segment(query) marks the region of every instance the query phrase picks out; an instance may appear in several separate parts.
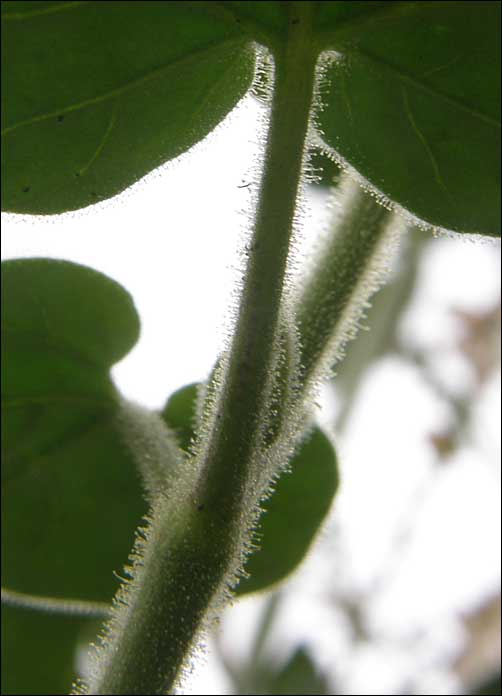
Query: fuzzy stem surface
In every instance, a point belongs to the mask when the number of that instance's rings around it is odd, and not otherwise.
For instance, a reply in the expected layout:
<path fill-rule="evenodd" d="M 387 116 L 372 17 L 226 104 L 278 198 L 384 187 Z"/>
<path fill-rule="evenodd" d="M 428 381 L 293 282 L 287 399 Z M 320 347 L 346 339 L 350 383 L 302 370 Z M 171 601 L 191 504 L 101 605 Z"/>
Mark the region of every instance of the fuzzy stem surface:
<path fill-rule="evenodd" d="M 382 283 L 392 239 L 395 235 L 395 214 L 384 207 L 356 182 L 346 174 L 337 193 L 338 212 L 322 247 L 310 269 L 297 302 L 296 312 L 301 344 L 302 384 L 304 390 L 326 372 L 326 363 L 333 365 L 342 356 L 341 352 L 347 340 L 354 337 L 358 322 L 362 315 L 369 299 Z"/>
<path fill-rule="evenodd" d="M 270 406 L 270 372 L 274 365 L 286 266 L 301 176 L 313 94 L 316 56 L 312 48 L 312 18 L 314 2 L 290 2 L 288 38 L 274 48 L 275 80 L 267 144 L 255 223 L 237 321 L 225 375 L 216 398 L 210 428 L 200 445 L 198 456 L 186 462 L 185 482 L 173 497 L 158 496 L 143 541 L 138 541 L 132 582 L 119 597 L 119 608 L 99 660 L 97 674 L 88 694 L 171 694 L 202 629 L 228 593 L 228 587 L 239 568 L 250 524 L 249 507 L 254 490 L 253 480 L 258 477 L 256 450 L 262 437 L 262 426 Z"/>

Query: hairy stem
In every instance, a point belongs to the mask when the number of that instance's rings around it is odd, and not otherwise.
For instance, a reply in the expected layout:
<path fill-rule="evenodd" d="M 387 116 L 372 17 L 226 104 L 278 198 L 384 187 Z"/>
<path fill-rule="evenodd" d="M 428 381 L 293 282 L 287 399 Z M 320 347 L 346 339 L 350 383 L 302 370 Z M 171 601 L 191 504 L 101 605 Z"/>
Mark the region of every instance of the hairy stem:
<path fill-rule="evenodd" d="M 248 482 L 253 462 L 252 453 L 269 405 L 268 387 L 275 362 L 284 279 L 304 155 L 313 91 L 315 60 L 311 47 L 310 23 L 312 10 L 310 2 L 292 2 L 288 42 L 275 53 L 275 82 L 270 126 L 254 233 L 251 244 L 241 303 L 222 395 L 214 423 L 200 487 L 201 500 L 220 505 L 224 498 L 231 498 Z"/>
<path fill-rule="evenodd" d="M 131 583 L 123 588 L 104 646 L 98 652 L 98 666 L 88 694 L 160 694 L 171 693 L 199 634 L 226 596 L 240 566 L 252 516 L 248 510 L 259 501 L 253 499 L 260 460 L 256 455 L 270 403 L 270 374 L 276 362 L 276 348 L 285 273 L 308 128 L 313 91 L 316 56 L 312 52 L 311 20 L 313 2 L 291 2 L 288 39 L 274 49 L 275 81 L 270 124 L 254 232 L 250 247 L 238 319 L 222 384 L 216 395 L 209 429 L 199 446 L 198 456 L 185 462 L 178 490 L 170 497 L 158 496 L 143 540 L 138 540 Z"/>
<path fill-rule="evenodd" d="M 358 322 L 367 306 L 368 300 L 382 283 L 389 260 L 389 246 L 396 234 L 396 220 L 393 213 L 382 206 L 346 174 L 336 194 L 336 203 L 340 207 L 333 224 L 328 231 L 323 247 L 309 270 L 297 302 L 297 322 L 300 334 L 302 357 L 302 386 L 306 389 L 310 384 L 326 374 L 335 362 L 340 359 L 345 343 L 355 335 Z"/>
<path fill-rule="evenodd" d="M 397 337 L 400 320 L 408 306 L 416 285 L 420 263 L 425 245 L 429 238 L 429 234 L 417 228 L 412 228 L 403 245 L 405 247 L 401 252 L 399 267 L 391 281 L 377 294 L 368 313 L 367 322 L 371 334 L 358 335 L 344 360 L 336 380 L 337 393 L 341 396 L 341 405 L 336 417 L 335 430 L 339 433 L 343 431 L 350 418 L 362 380 L 368 367 L 384 355 L 397 350 Z"/>

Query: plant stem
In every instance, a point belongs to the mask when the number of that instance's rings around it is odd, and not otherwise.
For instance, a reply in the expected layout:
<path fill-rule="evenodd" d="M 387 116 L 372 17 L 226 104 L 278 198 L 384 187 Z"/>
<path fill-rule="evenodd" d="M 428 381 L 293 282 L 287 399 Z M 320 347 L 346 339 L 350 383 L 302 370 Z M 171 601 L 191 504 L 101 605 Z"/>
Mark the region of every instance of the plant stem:
<path fill-rule="evenodd" d="M 297 322 L 300 334 L 302 358 L 302 386 L 304 391 L 326 373 L 341 356 L 345 343 L 356 335 L 357 325 L 371 296 L 381 285 L 390 255 L 389 244 L 396 235 L 394 214 L 381 205 L 355 181 L 345 175 L 336 193 L 340 211 L 327 235 L 324 245 L 310 269 L 297 302 Z"/>
<path fill-rule="evenodd" d="M 101 653 L 101 662 L 88 694 L 160 694 L 171 693 L 201 631 L 226 598 L 241 566 L 250 526 L 255 520 L 256 495 L 255 480 L 260 477 L 260 460 L 257 456 L 270 403 L 271 374 L 277 362 L 276 351 L 285 273 L 308 128 L 313 91 L 316 57 L 312 51 L 311 20 L 314 4 L 310 2 L 290 2 L 289 39 L 274 49 L 275 81 L 268 138 L 257 213 L 237 322 L 225 374 L 211 414 L 210 427 L 201 440 L 198 457 L 186 463 L 179 489 L 168 498 L 159 497 L 152 513 L 145 540 L 138 542 L 132 583 L 123 589 L 118 601 L 126 605 L 118 609 Z"/>
<path fill-rule="evenodd" d="M 371 332 L 368 339 L 368 335 L 359 335 L 353 343 L 348 354 L 344 359 L 339 373 L 336 378 L 336 390 L 341 399 L 341 406 L 337 413 L 334 429 L 338 433 L 342 432 L 349 420 L 358 395 L 360 385 L 369 367 L 384 355 L 397 351 L 397 336 L 401 318 L 408 306 L 416 286 L 421 259 L 429 234 L 417 228 L 409 230 L 400 258 L 397 272 L 390 282 L 378 292 L 368 313 L 367 322 Z"/>
<path fill-rule="evenodd" d="M 232 499 L 242 486 L 246 486 L 253 463 L 251 455 L 262 432 L 265 413 L 269 405 L 269 390 L 271 375 L 276 365 L 280 314 L 285 272 L 301 175 L 312 100 L 316 57 L 312 52 L 310 30 L 312 7 L 310 2 L 292 2 L 288 41 L 284 47 L 279 46 L 275 54 L 275 80 L 270 125 L 254 233 L 250 246 L 244 286 L 222 396 L 211 436 L 210 448 L 204 466 L 200 496 L 205 503 L 221 505 L 224 498 L 229 498 L 228 505 L 232 506 Z"/>

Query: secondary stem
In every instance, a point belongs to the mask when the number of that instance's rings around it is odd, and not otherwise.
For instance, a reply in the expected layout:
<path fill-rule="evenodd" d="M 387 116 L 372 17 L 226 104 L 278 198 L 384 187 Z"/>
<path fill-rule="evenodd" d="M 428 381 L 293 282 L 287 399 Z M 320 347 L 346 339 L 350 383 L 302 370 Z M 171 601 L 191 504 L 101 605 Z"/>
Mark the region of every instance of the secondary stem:
<path fill-rule="evenodd" d="M 340 357 L 345 343 L 356 334 L 358 322 L 367 306 L 368 300 L 381 284 L 388 263 L 392 238 L 395 234 L 395 227 L 391 224 L 394 214 L 381 205 L 357 183 L 346 174 L 336 196 L 341 210 L 327 236 L 324 244 L 305 281 L 297 305 L 297 320 L 301 339 L 302 361 L 302 385 L 305 390 L 311 382 L 324 375 Z"/>
<path fill-rule="evenodd" d="M 335 431 L 339 433 L 343 431 L 350 417 L 363 378 L 368 367 L 385 354 L 396 350 L 399 319 L 408 306 L 416 285 L 421 256 L 423 252 L 425 243 L 429 238 L 429 234 L 419 229 L 410 227 L 409 233 L 404 241 L 405 247 L 401 254 L 399 267 L 394 277 L 376 296 L 368 313 L 368 324 L 371 331 L 369 337 L 359 335 L 352 345 L 343 361 L 342 369 L 336 378 L 336 388 L 342 400 L 335 422 Z"/>
<path fill-rule="evenodd" d="M 288 40 L 274 49 L 275 81 L 270 124 L 256 219 L 237 322 L 225 374 L 211 414 L 209 430 L 200 444 L 198 458 L 187 462 L 179 488 L 168 498 L 159 498 L 154 508 L 145 540 L 136 550 L 141 559 L 134 568 L 132 585 L 124 589 L 119 599 L 127 605 L 117 610 L 89 694 L 163 694 L 171 692 L 201 630 L 228 594 L 228 588 L 239 570 L 252 516 L 250 506 L 256 505 L 254 481 L 260 477 L 260 458 L 256 456 L 270 405 L 270 379 L 275 365 L 283 286 L 312 102 L 316 58 L 312 51 L 311 21 L 314 2 L 290 2 Z"/>

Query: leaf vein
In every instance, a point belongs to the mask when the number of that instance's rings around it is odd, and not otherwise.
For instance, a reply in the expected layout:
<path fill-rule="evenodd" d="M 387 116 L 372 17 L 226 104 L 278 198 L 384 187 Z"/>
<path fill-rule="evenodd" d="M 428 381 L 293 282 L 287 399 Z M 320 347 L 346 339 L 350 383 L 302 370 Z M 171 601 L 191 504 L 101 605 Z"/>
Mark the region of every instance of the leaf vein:
<path fill-rule="evenodd" d="M 242 43 L 242 38 L 232 38 L 216 42 L 178 58 L 120 86 L 93 97 L 35 116 L 25 119 L 3 129 L 1 133 L 2 136 L 23 127 L 52 118 L 102 103 L 119 96 L 162 76 L 171 70 L 177 69 L 184 64 L 189 64 L 195 60 L 199 60 L 206 54 L 223 46 Z"/>
<path fill-rule="evenodd" d="M 73 0 L 75 1 L 57 3 L 48 7 L 24 12 L 6 12 L 1 15 L 2 20 L 22 20 L 40 16 L 52 14 L 63 11 L 67 11 L 78 7 L 90 4 L 91 0 Z"/>
<path fill-rule="evenodd" d="M 350 17 L 343 19 L 339 19 L 335 28 L 326 29 L 319 31 L 319 43 L 322 49 L 325 50 L 336 47 L 342 40 L 351 39 L 355 32 L 370 26 L 376 19 L 380 21 L 387 18 L 391 18 L 411 9 L 415 9 L 418 3 L 411 0 L 403 0 L 394 2 L 388 6 L 384 6 L 354 17 Z"/>
<path fill-rule="evenodd" d="M 108 124 L 102 137 L 102 138 L 95 151 L 88 162 L 78 171 L 78 175 L 81 176 L 85 174 L 89 169 L 96 161 L 102 153 L 107 142 L 115 125 L 117 118 L 117 103 L 116 101 Z"/>
<path fill-rule="evenodd" d="M 224 21 L 232 22 L 233 25 L 237 25 L 240 30 L 246 32 L 251 39 L 263 42 L 266 45 L 270 45 L 273 41 L 274 36 L 267 28 L 251 17 L 244 15 L 233 2 L 228 3 L 223 0 L 196 0 L 192 3 L 185 0 L 185 4 L 190 4 L 197 7 L 203 7 L 214 16 Z"/>
<path fill-rule="evenodd" d="M 405 113 L 412 128 L 417 137 L 422 144 L 431 162 L 434 174 L 434 177 L 439 186 L 446 192 L 447 191 L 445 184 L 441 176 L 440 170 L 435 157 L 425 135 L 421 131 L 418 126 L 411 110 L 407 92 L 403 86 L 402 91 Z"/>
<path fill-rule="evenodd" d="M 470 106 L 459 99 L 449 95 L 436 88 L 426 84 L 416 77 L 389 63 L 382 58 L 359 48 L 355 51 L 370 60 L 381 65 L 389 71 L 393 73 L 404 81 L 417 88 L 435 97 L 439 97 L 457 108 L 490 125 L 500 129 L 501 125 L 500 121 Z"/>

